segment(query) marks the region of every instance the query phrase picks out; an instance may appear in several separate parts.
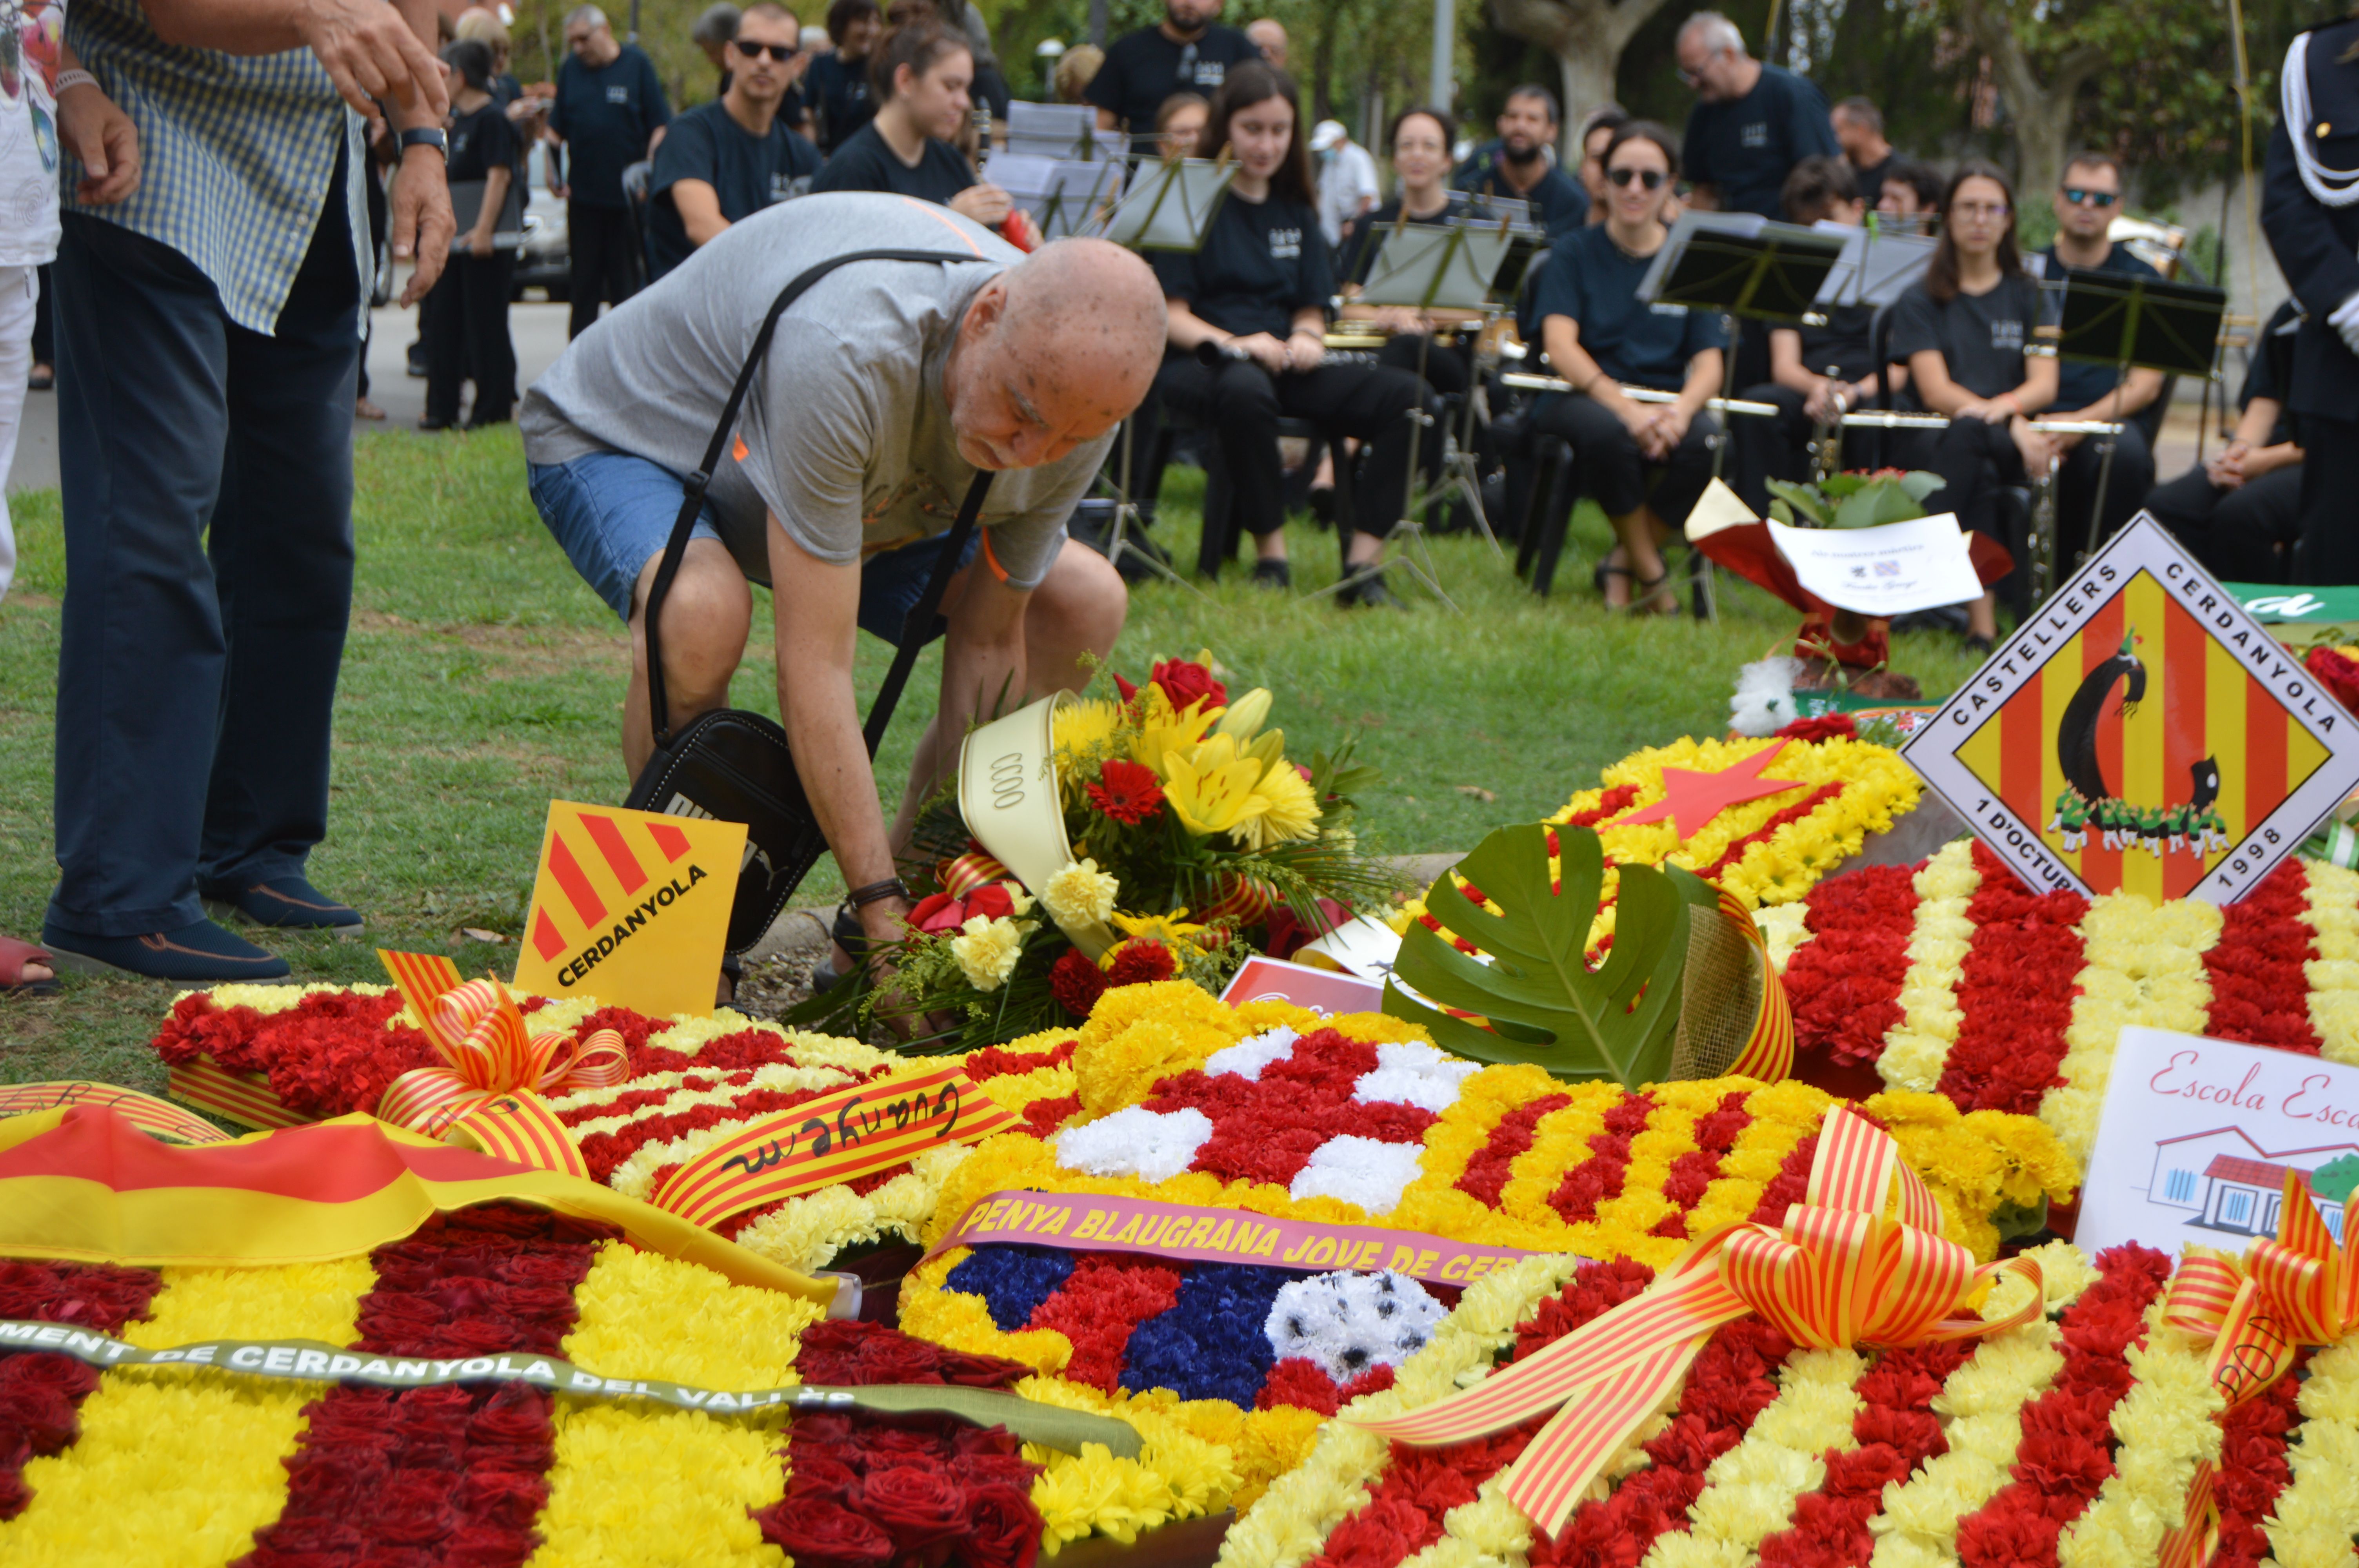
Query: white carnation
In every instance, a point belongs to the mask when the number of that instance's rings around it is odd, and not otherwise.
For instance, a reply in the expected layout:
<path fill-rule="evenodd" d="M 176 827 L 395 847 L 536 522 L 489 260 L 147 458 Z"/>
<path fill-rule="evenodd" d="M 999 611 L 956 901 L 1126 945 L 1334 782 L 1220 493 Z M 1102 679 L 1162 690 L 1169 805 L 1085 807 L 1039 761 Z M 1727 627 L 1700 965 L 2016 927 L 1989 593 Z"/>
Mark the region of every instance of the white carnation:
<path fill-rule="evenodd" d="M 1250 1036 L 1207 1057 L 1202 1069 L 1209 1077 L 1232 1074 L 1256 1083 L 1262 1071 L 1268 1065 L 1289 1056 L 1299 1035 L 1295 1030 L 1282 1024 L 1258 1034 Z"/>
<path fill-rule="evenodd" d="M 1775 656 L 1743 665 L 1731 703 L 1731 730 L 1748 737 L 1767 737 L 1795 720 L 1798 716 L 1793 697 L 1794 681 L 1804 672 L 1801 661 L 1788 656 Z"/>
<path fill-rule="evenodd" d="M 1277 1357 L 1310 1359 L 1339 1383 L 1348 1383 L 1377 1365 L 1398 1368 L 1419 1350 L 1447 1314 L 1446 1309 L 1413 1278 L 1387 1271 L 1375 1273 L 1338 1272 L 1293 1281 L 1278 1290 L 1264 1328 Z"/>
<path fill-rule="evenodd" d="M 1326 1195 L 1359 1206 L 1374 1217 L 1386 1214 L 1398 1206 L 1403 1191 L 1419 1175 L 1421 1146 L 1416 1142 L 1392 1143 L 1353 1135 L 1340 1135 L 1319 1146 L 1289 1185 L 1289 1195 L 1297 1200 Z"/>
<path fill-rule="evenodd" d="M 1431 1045 L 1419 1043 L 1378 1044 L 1378 1067 L 1355 1082 L 1353 1098 L 1359 1103 L 1395 1102 L 1409 1104 L 1439 1115 L 1456 1102 L 1464 1079 L 1481 1070 L 1479 1064 L 1453 1059 Z"/>
<path fill-rule="evenodd" d="M 1213 1130 L 1212 1120 L 1202 1111 L 1190 1108 L 1170 1112 L 1158 1112 L 1130 1106 L 1092 1123 L 1060 1132 L 1053 1141 L 1060 1167 L 1097 1176 L 1134 1176 L 1151 1183 L 1168 1180 L 1185 1172 Z"/>

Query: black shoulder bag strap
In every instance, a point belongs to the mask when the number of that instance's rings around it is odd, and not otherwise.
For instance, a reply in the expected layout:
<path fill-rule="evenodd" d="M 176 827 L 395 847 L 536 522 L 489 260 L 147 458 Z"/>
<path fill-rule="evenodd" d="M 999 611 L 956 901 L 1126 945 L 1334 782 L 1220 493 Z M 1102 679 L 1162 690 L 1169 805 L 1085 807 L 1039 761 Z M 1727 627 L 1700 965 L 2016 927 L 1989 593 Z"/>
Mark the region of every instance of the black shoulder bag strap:
<path fill-rule="evenodd" d="M 836 256 L 807 269 L 786 286 L 770 306 L 728 397 L 699 470 L 686 478 L 681 506 L 648 594 L 645 621 L 651 726 L 658 749 L 670 744 L 667 693 L 660 650 L 660 610 L 680 567 L 713 473 L 723 457 L 752 381 L 764 358 L 780 316 L 810 287 L 839 265 L 868 261 L 961 264 L 983 258 L 953 253 L 880 248 Z M 896 656 L 874 702 L 863 733 L 873 759 L 973 528 L 994 474 L 979 470 L 962 502 L 946 544 L 917 606 L 906 621 Z"/>

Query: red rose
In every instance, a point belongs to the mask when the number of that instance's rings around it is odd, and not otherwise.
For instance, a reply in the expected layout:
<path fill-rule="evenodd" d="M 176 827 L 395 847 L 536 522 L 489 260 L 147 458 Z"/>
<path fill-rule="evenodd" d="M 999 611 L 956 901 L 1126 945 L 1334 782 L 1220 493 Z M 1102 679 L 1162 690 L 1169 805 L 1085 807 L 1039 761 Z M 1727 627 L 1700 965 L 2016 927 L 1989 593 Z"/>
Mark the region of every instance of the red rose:
<path fill-rule="evenodd" d="M 864 1498 L 865 1516 L 888 1533 L 897 1551 L 911 1554 L 950 1541 L 962 1532 L 966 1505 L 966 1492 L 939 1466 L 928 1463 L 900 1465 L 871 1471 L 864 1479 Z"/>
<path fill-rule="evenodd" d="M 1107 972 L 1109 988 L 1169 980 L 1177 971 L 1177 965 L 1172 954 L 1158 940 L 1143 938 L 1127 941 L 1119 947 Z"/>
<path fill-rule="evenodd" d="M 1107 987 L 1107 978 L 1092 960 L 1077 949 L 1068 949 L 1052 966 L 1049 977 L 1051 990 L 1059 1004 L 1076 1019 L 1086 1020 Z"/>
<path fill-rule="evenodd" d="M 815 1495 L 848 1506 L 855 1506 L 861 1478 L 852 1467 L 832 1455 L 815 1451 L 805 1453 L 807 1445 L 797 1444 L 791 1454 L 788 1485 L 789 1497 L 799 1498 Z"/>
<path fill-rule="evenodd" d="M 960 899 L 946 892 L 937 892 L 919 902 L 905 918 L 909 927 L 921 933 L 931 934 L 958 929 L 966 917 L 966 908 Z"/>
<path fill-rule="evenodd" d="M 512 1530 L 528 1530 L 539 1515 L 548 1499 L 549 1485 L 540 1475 L 516 1471 L 470 1467 L 458 1486 L 462 1513 L 479 1525 L 495 1525 Z"/>
<path fill-rule="evenodd" d="M 967 1492 L 968 1532 L 960 1554 L 976 1568 L 1033 1568 L 1040 1545 L 1043 1520 L 1029 1498 L 1028 1487 L 1004 1483 L 982 1486 Z"/>
<path fill-rule="evenodd" d="M 966 895 L 965 906 L 968 918 L 979 915 L 994 919 L 1012 917 L 1015 912 L 1008 883 L 992 882 L 973 890 Z"/>
<path fill-rule="evenodd" d="M 1211 707 L 1225 706 L 1227 698 L 1226 687 L 1204 665 L 1187 660 L 1170 660 L 1154 665 L 1150 677 L 1153 684 L 1161 688 L 1175 709 L 1183 710 L 1192 702 L 1201 698 Z"/>
<path fill-rule="evenodd" d="M 1151 768 L 1135 762 L 1110 759 L 1100 763 L 1100 782 L 1085 786 L 1089 799 L 1103 814 L 1114 820 L 1136 826 L 1159 816 L 1164 804 L 1160 782 Z"/>
<path fill-rule="evenodd" d="M 882 1568 L 895 1557 L 895 1541 L 875 1524 L 824 1497 L 814 1495 L 789 1498 L 755 1514 L 765 1540 L 782 1548 L 800 1568 Z"/>

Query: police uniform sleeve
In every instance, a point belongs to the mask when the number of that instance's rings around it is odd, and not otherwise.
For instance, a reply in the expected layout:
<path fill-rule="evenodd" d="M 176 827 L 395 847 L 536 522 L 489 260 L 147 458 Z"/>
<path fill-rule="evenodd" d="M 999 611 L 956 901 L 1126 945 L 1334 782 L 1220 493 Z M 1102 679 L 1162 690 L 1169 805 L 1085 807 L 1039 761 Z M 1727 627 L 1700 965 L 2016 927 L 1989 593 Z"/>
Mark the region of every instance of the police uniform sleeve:
<path fill-rule="evenodd" d="M 2310 195 L 2297 167 L 2290 129 L 2281 119 L 2270 136 L 2264 166 L 2263 229 L 2288 285 L 2314 321 L 2319 323 L 2359 292 L 2359 255 L 2339 237 L 2326 209 Z"/>

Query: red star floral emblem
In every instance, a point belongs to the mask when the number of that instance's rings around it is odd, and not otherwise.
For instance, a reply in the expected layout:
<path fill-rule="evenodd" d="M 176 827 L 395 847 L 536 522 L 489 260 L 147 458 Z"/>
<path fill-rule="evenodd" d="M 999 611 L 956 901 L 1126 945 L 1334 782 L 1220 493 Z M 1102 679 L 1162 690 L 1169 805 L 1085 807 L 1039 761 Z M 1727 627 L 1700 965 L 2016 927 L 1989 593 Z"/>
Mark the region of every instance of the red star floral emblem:
<path fill-rule="evenodd" d="M 1666 766 L 1662 770 L 1666 796 L 1660 801 L 1604 826 L 1624 827 L 1669 820 L 1683 842 L 1725 809 L 1746 802 L 1804 787 L 1799 782 L 1760 778 L 1761 771 L 1783 750 L 1784 740 L 1777 744 L 1719 772 L 1701 772 Z"/>

